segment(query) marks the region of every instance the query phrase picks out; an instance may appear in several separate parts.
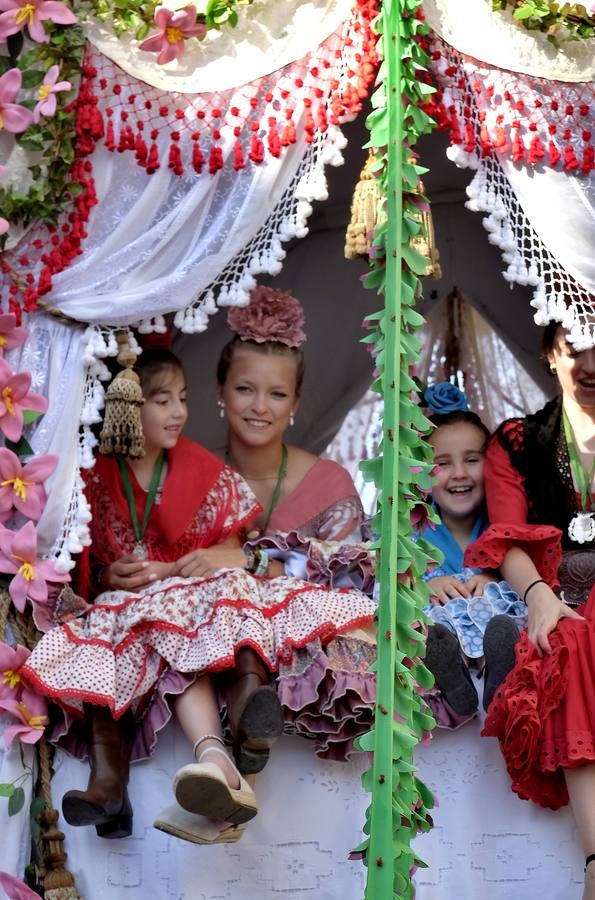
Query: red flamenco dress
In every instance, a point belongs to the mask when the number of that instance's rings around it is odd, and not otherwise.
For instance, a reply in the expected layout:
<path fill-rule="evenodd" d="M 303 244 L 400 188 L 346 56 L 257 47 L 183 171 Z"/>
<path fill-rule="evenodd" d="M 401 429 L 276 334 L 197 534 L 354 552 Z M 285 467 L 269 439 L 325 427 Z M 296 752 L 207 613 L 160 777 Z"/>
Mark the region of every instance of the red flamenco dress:
<path fill-rule="evenodd" d="M 372 600 L 356 590 L 331 590 L 293 578 L 258 579 L 242 569 L 227 569 L 207 578 L 168 577 L 136 592 L 112 591 L 99 594 L 84 616 L 53 628 L 43 636 L 27 662 L 25 676 L 61 707 L 67 721 L 58 725 L 52 737 L 78 756 L 85 755 L 83 731 L 78 727 L 85 702 L 108 707 L 116 719 L 131 709 L 136 723 L 130 759 L 141 759 L 151 754 L 159 730 L 171 716 L 167 696 L 182 692 L 198 673 L 216 672 L 233 667 L 237 650 L 247 645 L 257 652 L 272 672 L 297 649 L 320 637 L 325 644 L 343 632 L 371 621 L 375 609 Z M 150 559 L 171 562 L 196 549 L 211 547 L 240 532 L 261 510 L 246 481 L 206 450 L 183 437 L 167 456 L 167 471 L 162 491 L 151 514 L 144 539 Z M 85 598 L 93 597 L 98 570 L 133 550 L 136 542 L 116 460 L 112 457 L 99 457 L 85 485 L 92 513 L 91 546 L 80 561 L 77 588 Z M 147 497 L 130 472 L 137 508 L 142 510 Z"/>
<path fill-rule="evenodd" d="M 574 543 L 568 535 L 568 525 L 581 506 L 573 485 L 566 441 L 561 426 L 561 401 L 558 397 L 537 414 L 503 423 L 489 443 L 484 470 L 489 516 L 492 526 L 466 551 L 466 565 L 498 569 L 509 549 L 517 545 L 530 555 L 540 575 L 555 592 L 584 617 L 584 621 L 563 618 L 549 636 L 552 652 L 542 658 L 524 631 L 516 647 L 516 664 L 494 696 L 485 721 L 483 735 L 498 737 L 515 794 L 555 810 L 569 802 L 563 770 L 595 762 L 595 545 Z"/>

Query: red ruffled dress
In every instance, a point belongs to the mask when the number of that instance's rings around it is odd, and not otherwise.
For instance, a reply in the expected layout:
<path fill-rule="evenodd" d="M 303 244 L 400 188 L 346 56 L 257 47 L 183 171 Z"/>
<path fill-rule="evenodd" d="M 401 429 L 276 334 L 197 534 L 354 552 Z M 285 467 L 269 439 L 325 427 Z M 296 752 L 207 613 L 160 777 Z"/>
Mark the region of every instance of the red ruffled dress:
<path fill-rule="evenodd" d="M 552 652 L 542 658 L 524 631 L 516 647 L 516 665 L 496 692 L 489 708 L 482 735 L 498 737 L 515 793 L 542 806 L 557 809 L 569 802 L 563 770 L 595 761 L 595 591 L 591 590 L 587 603 L 578 609 L 585 621 L 564 618 L 549 636 Z M 498 429 L 504 437 L 504 443 L 495 434 L 488 447 L 484 471 L 489 517 L 493 525 L 467 550 L 465 561 L 467 565 L 494 569 L 499 567 L 509 549 L 517 545 L 529 554 L 543 579 L 557 592 L 565 587 L 561 569 L 563 542 L 568 547 L 568 538 L 561 528 L 533 522 L 535 505 L 528 489 L 528 479 L 512 461 L 516 451 L 522 451 L 524 420 L 511 420 Z M 595 552 L 590 548 L 581 557 L 595 569 Z M 559 468 L 568 481 L 569 472 L 563 462 Z M 560 508 L 551 517 L 560 521 Z M 559 446 L 562 439 L 558 430 L 556 440 Z M 560 492 L 565 489 L 560 475 Z M 574 495 L 576 511 L 580 502 Z"/>

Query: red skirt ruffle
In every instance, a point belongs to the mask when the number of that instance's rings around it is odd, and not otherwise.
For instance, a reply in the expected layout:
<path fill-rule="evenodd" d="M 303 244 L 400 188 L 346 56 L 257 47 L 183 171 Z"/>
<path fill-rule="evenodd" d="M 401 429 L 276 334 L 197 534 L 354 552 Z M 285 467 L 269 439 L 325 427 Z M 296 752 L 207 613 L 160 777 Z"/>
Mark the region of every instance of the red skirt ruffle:
<path fill-rule="evenodd" d="M 479 538 L 469 545 L 465 553 L 465 565 L 475 568 L 488 569 L 498 569 L 511 547 L 520 546 L 530 556 L 542 578 L 546 580 L 551 587 L 558 587 L 557 574 L 562 559 L 561 540 L 561 531 L 554 526 L 511 523 L 500 523 L 491 525 Z"/>
<path fill-rule="evenodd" d="M 516 665 L 496 692 L 489 708 L 482 735 L 498 737 L 512 784 L 512 790 L 523 799 L 530 799 L 543 807 L 557 809 L 569 802 L 563 769 L 578 767 L 595 761 L 595 590 L 592 590 L 587 603 L 577 610 L 585 620 L 563 619 L 549 636 L 552 652 L 542 658 L 524 631 L 516 647 Z"/>

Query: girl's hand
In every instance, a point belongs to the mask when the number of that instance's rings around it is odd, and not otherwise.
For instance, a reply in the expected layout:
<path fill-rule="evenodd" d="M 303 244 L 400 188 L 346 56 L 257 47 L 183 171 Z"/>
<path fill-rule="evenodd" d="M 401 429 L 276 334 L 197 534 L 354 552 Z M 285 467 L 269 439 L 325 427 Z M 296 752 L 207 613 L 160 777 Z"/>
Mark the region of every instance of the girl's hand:
<path fill-rule="evenodd" d="M 482 572 L 474 575 L 465 583 L 472 596 L 482 596 L 485 586 L 488 584 L 498 580 L 497 575 L 492 572 Z"/>
<path fill-rule="evenodd" d="M 178 560 L 176 566 L 176 574 L 185 577 L 209 577 L 219 570 L 226 568 L 245 569 L 247 564 L 246 556 L 240 547 L 227 547 L 222 545 L 193 551 Z"/>
<path fill-rule="evenodd" d="M 155 561 L 140 560 L 132 554 L 128 554 L 106 568 L 101 579 L 101 585 L 102 589 L 134 591 L 160 580 L 176 575 L 176 563 L 170 563 Z"/>
<path fill-rule="evenodd" d="M 566 617 L 581 620 L 585 620 L 575 610 L 565 604 L 558 598 L 547 584 L 539 583 L 532 588 L 527 597 L 528 617 L 527 631 L 529 640 L 535 645 L 540 656 L 551 653 L 551 646 L 548 639 L 549 634 L 555 629 L 560 619 Z"/>
<path fill-rule="evenodd" d="M 444 605 L 450 600 L 459 597 L 467 597 L 471 595 L 468 586 L 460 582 L 453 576 L 449 575 L 434 577 L 427 582 L 430 592 L 430 602 L 434 605 Z"/>

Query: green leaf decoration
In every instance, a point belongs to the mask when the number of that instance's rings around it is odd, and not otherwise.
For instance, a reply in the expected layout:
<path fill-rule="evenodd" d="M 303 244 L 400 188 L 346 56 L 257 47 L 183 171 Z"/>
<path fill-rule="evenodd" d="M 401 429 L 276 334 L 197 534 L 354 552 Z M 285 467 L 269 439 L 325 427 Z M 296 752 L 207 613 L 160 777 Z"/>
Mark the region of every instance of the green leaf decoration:
<path fill-rule="evenodd" d="M 20 457 L 26 457 L 34 455 L 34 452 L 29 443 L 25 437 L 23 437 L 17 442 L 13 442 L 8 439 L 5 439 L 5 447 L 10 450 Z"/>
<path fill-rule="evenodd" d="M 0 783 L 0 797 L 5 797 L 10 798 L 14 793 L 15 789 L 13 783 Z"/>
<path fill-rule="evenodd" d="M 429 688 L 434 680 L 421 661 L 425 652 L 422 609 L 428 603 L 428 590 L 422 577 L 431 562 L 428 542 L 412 539 L 411 514 L 424 505 L 432 483 L 431 448 L 423 441 L 431 426 L 418 404 L 417 386 L 409 371 L 418 358 L 420 343 L 414 332 L 424 322 L 415 305 L 422 292 L 419 277 L 425 273 L 428 260 L 408 242 L 422 233 L 418 210 L 423 197 L 417 181 L 425 169 L 410 160 L 417 137 L 431 130 L 434 124 L 421 108 L 432 88 L 421 79 L 429 63 L 419 40 L 428 32 L 420 17 L 421 0 L 383 0 L 376 28 L 381 38 L 379 44 L 382 59 L 377 88 L 372 99 L 373 110 L 367 122 L 378 184 L 385 198 L 384 219 L 374 235 L 373 246 L 383 248 L 371 261 L 366 286 L 383 294 L 386 308 L 368 317 L 364 342 L 372 349 L 378 374 L 373 388 L 384 394 L 382 456 L 361 464 L 365 479 L 375 482 L 379 492 L 378 510 L 372 524 L 379 537 L 377 577 L 380 587 L 378 618 L 377 704 L 373 729 L 357 741 L 359 748 L 373 751 L 373 764 L 361 780 L 372 796 L 364 828 L 365 839 L 360 846 L 368 867 L 365 899 L 414 898 L 410 872 L 423 863 L 410 848 L 413 837 L 431 827 L 432 796 L 415 777 L 414 751 L 421 738 L 434 724 L 428 708 L 418 692 L 418 686 Z"/>
<path fill-rule="evenodd" d="M 17 787 L 9 798 L 8 809 L 9 816 L 17 815 L 22 809 L 25 803 L 25 793 L 23 788 Z"/>
<path fill-rule="evenodd" d="M 23 412 L 23 420 L 25 425 L 30 425 L 44 414 L 40 412 L 35 410 L 24 409 Z"/>

